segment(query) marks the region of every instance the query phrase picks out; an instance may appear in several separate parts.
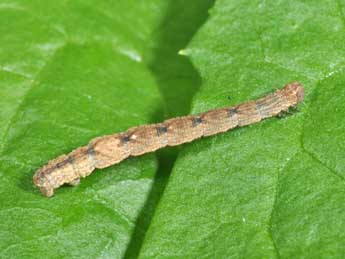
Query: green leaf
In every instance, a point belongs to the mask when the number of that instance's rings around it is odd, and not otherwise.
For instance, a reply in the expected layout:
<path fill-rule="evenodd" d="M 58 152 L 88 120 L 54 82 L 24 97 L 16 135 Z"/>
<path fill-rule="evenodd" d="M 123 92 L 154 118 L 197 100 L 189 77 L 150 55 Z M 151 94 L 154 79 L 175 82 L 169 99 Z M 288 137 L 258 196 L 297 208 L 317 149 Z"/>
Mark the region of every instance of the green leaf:
<path fill-rule="evenodd" d="M 298 113 L 283 119 L 272 119 L 250 126 L 188 144 L 179 155 L 168 184 L 152 221 L 141 251 L 142 258 L 310 258 L 342 258 L 344 254 L 345 226 L 344 155 L 343 151 L 345 116 L 345 87 L 345 46 L 343 42 L 345 34 L 345 6 L 341 1 L 233 1 L 218 0 L 210 12 L 211 16 L 184 52 L 190 57 L 201 74 L 203 83 L 193 102 L 192 112 L 195 113 L 256 98 L 276 89 L 291 81 L 298 80 L 305 85 L 306 98 Z M 226 100 L 231 95 L 231 101 Z"/>
<path fill-rule="evenodd" d="M 22 1 L 14 0 L 0 3 L 0 168 L 0 253 L 3 258 L 122 258 L 136 258 L 139 253 L 144 258 L 308 257 L 343 257 L 345 236 L 344 179 L 344 160 L 342 144 L 345 139 L 344 83 L 345 49 L 343 42 L 345 29 L 344 4 L 340 1 L 232 1 L 218 0 L 210 12 L 210 17 L 189 45 L 185 47 L 207 17 L 207 10 L 214 0 L 176 1 L 161 0 L 97 2 L 89 0 L 43 2 L 38 0 Z M 58 155 L 85 144 L 93 137 L 121 131 L 133 126 L 158 121 L 168 117 L 200 112 L 257 98 L 293 80 L 300 80 L 306 87 L 306 99 L 298 113 L 284 119 L 273 119 L 183 146 L 169 178 L 177 153 L 174 149 L 127 160 L 110 168 L 97 171 L 76 187 L 61 187 L 53 198 L 47 199 L 33 186 L 32 175 L 36 169 Z"/>
<path fill-rule="evenodd" d="M 132 158 L 110 168 L 96 172 L 77 187 L 64 187 L 58 190 L 53 198 L 47 199 L 33 186 L 32 175 L 36 169 L 54 157 L 86 143 L 93 137 L 121 131 L 136 125 L 158 121 L 164 118 L 188 113 L 191 99 L 200 85 L 200 77 L 187 57 L 178 55 L 178 51 L 186 45 L 207 15 L 207 10 L 213 1 L 163 1 L 159 0 L 102 2 L 88 1 L 50 1 L 46 3 L 37 0 L 15 1 L 0 3 L 1 36 L 0 61 L 0 144 L 1 160 L 0 169 L 0 255 L 6 258 L 40 257 L 61 258 L 136 257 L 156 206 L 163 191 L 177 153 L 175 149 L 159 152 L 156 159 L 153 154 L 138 158 Z"/>
<path fill-rule="evenodd" d="M 163 106 L 160 92 L 148 66 L 142 59 L 149 55 L 150 35 L 160 20 L 160 11 L 165 11 L 166 5 L 152 1 L 151 5 L 125 1 L 94 6 L 93 1 L 57 1 L 44 4 L 40 1 L 29 1 L 25 2 L 0 3 L 1 42 L 0 57 L 1 153 L 0 176 L 0 249 L 2 258 L 72 258 L 120 257 L 125 253 L 137 218 L 153 183 L 157 162 L 153 154 L 138 158 L 129 159 L 119 165 L 95 173 L 83 181 L 80 186 L 73 188 L 68 187 L 57 190 L 54 197 L 47 199 L 33 186 L 32 177 L 35 170 L 56 156 L 85 144 L 93 137 L 124 130 L 129 127 L 154 121 Z"/>

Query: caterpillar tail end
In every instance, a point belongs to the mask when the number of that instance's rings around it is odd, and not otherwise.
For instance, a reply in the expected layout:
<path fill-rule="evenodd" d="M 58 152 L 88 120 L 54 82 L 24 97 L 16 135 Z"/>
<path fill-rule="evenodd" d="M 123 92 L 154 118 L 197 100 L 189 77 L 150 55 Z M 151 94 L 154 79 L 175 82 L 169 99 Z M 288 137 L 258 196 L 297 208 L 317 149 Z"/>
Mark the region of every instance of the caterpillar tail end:
<path fill-rule="evenodd" d="M 303 85 L 299 82 L 296 81 L 289 84 L 287 84 L 284 88 L 294 92 L 297 98 L 297 104 L 303 101 L 304 99 L 305 94 Z"/>

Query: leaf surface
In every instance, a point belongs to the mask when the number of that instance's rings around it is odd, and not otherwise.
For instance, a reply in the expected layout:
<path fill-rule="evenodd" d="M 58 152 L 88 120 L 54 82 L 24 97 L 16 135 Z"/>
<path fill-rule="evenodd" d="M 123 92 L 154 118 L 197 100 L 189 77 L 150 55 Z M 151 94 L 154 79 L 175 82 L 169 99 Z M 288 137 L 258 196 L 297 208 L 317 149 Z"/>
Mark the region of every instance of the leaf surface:
<path fill-rule="evenodd" d="M 140 258 L 219 258 L 242 257 L 276 258 L 307 257 L 342 257 L 344 253 L 345 230 L 344 185 L 344 160 L 342 144 L 345 139 L 344 83 L 345 49 L 343 42 L 345 31 L 344 4 L 340 1 L 218 1 L 210 11 L 210 17 L 187 48 L 183 49 L 206 18 L 206 11 L 214 2 L 210 0 L 196 1 L 117 1 L 113 2 L 75 1 L 14 1 L 0 3 L 0 46 L 0 251 L 3 258 L 44 257 L 135 258 L 141 249 Z M 51 200 L 44 197 L 33 187 L 32 176 L 35 170 L 52 158 L 88 142 L 91 138 L 124 130 L 132 126 L 158 121 L 168 117 L 200 112 L 257 98 L 294 80 L 300 80 L 306 87 L 306 99 L 300 108 L 300 112 L 282 119 L 275 119 L 184 145 L 169 178 L 169 171 L 177 154 L 176 150 L 136 158 L 132 158 L 110 168 L 97 171 L 76 187 L 62 187 Z M 189 105 L 194 95 L 191 112 Z"/>
<path fill-rule="evenodd" d="M 118 1 L 111 5 L 100 4 L 95 6 L 93 1 L 57 1 L 44 4 L 40 1 L 0 3 L 0 23 L 8 26 L 0 26 L 1 37 L 0 62 L 0 104 L 2 108 L 0 114 L 1 163 L 0 168 L 0 249 L 2 258 L 58 258 L 103 257 L 108 258 L 121 257 L 125 253 L 138 215 L 150 190 L 157 167 L 156 157 L 152 154 L 139 158 L 129 159 L 120 165 L 96 172 L 76 188 L 65 187 L 56 191 L 56 195 L 50 199 L 45 198 L 33 185 L 32 178 L 34 171 L 51 159 L 78 146 L 87 144 L 91 138 L 124 130 L 132 126 L 143 124 L 156 120 L 156 114 L 161 112 L 162 106 L 161 94 L 148 66 L 142 60 L 149 55 L 150 36 L 166 7 L 164 3 L 156 1 L 143 4 L 126 1 Z"/>
<path fill-rule="evenodd" d="M 211 16 L 184 52 L 191 58 L 195 66 L 200 72 L 203 83 L 193 101 L 192 112 L 196 113 L 217 107 L 226 106 L 257 98 L 282 86 L 288 82 L 298 80 L 305 85 L 306 97 L 298 113 L 283 119 L 274 118 L 248 127 L 194 142 L 185 146 L 177 159 L 167 186 L 147 233 L 141 253 L 141 258 L 251 258 L 342 258 L 344 254 L 345 228 L 344 156 L 342 144 L 345 140 L 344 125 L 345 71 L 345 48 L 343 41 L 345 30 L 344 7 L 342 2 L 326 1 L 232 1 L 218 0 L 210 12 Z"/>

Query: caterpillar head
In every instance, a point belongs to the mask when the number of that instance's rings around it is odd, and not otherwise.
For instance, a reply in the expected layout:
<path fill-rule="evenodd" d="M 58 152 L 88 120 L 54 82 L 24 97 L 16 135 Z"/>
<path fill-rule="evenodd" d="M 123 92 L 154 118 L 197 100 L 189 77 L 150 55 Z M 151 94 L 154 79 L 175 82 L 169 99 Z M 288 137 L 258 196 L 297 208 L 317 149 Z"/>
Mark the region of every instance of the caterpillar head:
<path fill-rule="evenodd" d="M 33 177 L 33 181 L 36 186 L 40 188 L 41 192 L 47 197 L 49 197 L 53 196 L 54 192 L 54 188 L 51 185 L 49 180 L 47 176 L 44 172 L 44 168 L 39 168 L 41 169 L 37 170 Z"/>

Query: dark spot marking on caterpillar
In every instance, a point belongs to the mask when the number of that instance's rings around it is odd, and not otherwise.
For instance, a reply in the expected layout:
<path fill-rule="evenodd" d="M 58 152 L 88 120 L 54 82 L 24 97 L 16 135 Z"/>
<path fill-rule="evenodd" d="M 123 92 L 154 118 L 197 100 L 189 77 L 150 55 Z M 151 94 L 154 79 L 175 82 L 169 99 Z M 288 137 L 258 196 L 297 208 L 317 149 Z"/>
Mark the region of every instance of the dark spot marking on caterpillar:
<path fill-rule="evenodd" d="M 95 150 L 93 146 L 89 144 L 89 145 L 85 152 L 88 157 L 91 161 L 94 167 L 96 167 L 96 160 L 95 156 L 96 154 Z"/>
<path fill-rule="evenodd" d="M 73 155 L 69 156 L 66 160 L 67 163 L 69 163 L 75 173 L 77 171 L 75 167 L 75 163 L 76 157 Z"/>
<path fill-rule="evenodd" d="M 201 117 L 197 117 L 193 118 L 192 122 L 192 126 L 195 127 L 201 124 L 203 121 Z"/>
<path fill-rule="evenodd" d="M 58 168 L 60 168 L 64 166 L 69 163 L 69 159 L 65 159 L 67 160 L 62 161 L 55 166 Z"/>
<path fill-rule="evenodd" d="M 260 116 L 264 116 L 265 113 L 264 110 L 261 110 L 267 108 L 260 102 L 255 102 L 256 109 L 257 111 L 260 115 Z"/>
<path fill-rule="evenodd" d="M 95 151 L 93 147 L 94 146 L 89 146 L 86 150 L 86 154 L 92 156 L 96 155 L 95 154 Z"/>
<path fill-rule="evenodd" d="M 237 108 L 230 108 L 228 111 L 228 116 L 231 117 L 236 114 L 237 114 L 238 110 L 237 112 Z"/>
<path fill-rule="evenodd" d="M 121 136 L 121 139 L 122 143 L 128 143 L 130 141 L 130 137 L 128 135 L 125 135 Z"/>
<path fill-rule="evenodd" d="M 256 101 L 255 104 L 257 109 L 260 110 L 262 108 L 266 108 L 265 105 L 266 104 L 258 101 Z"/>
<path fill-rule="evenodd" d="M 90 158 L 93 163 L 94 163 L 95 159 L 95 155 L 96 153 L 93 147 L 93 146 L 90 145 L 90 147 L 89 145 L 85 152 L 88 157 Z"/>
<path fill-rule="evenodd" d="M 156 126 L 156 131 L 158 136 L 160 136 L 166 133 L 167 133 L 167 127 L 163 126 L 158 126 L 157 128 Z"/>
<path fill-rule="evenodd" d="M 54 166 L 48 169 L 45 173 L 46 174 L 50 174 L 55 170 L 61 168 L 70 162 L 69 161 L 68 159 L 65 160 L 58 163 Z"/>
<path fill-rule="evenodd" d="M 68 163 L 69 163 L 73 164 L 75 159 L 74 156 L 69 156 L 66 161 Z"/>
<path fill-rule="evenodd" d="M 41 174 L 42 175 L 48 175 L 52 173 L 52 172 L 58 168 L 60 168 L 60 166 L 61 165 L 57 164 L 56 165 L 50 168 L 43 173 L 42 171 Z"/>

